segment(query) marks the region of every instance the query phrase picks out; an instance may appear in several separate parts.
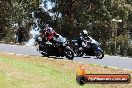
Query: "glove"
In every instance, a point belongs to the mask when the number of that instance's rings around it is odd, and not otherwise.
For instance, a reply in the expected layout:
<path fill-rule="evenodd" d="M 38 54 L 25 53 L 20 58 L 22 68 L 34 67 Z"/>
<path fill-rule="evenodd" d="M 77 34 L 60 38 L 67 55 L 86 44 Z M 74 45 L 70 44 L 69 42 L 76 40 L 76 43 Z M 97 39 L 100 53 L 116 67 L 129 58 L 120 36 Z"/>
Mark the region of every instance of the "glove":
<path fill-rule="evenodd" d="M 82 46 L 84 47 L 88 46 L 83 42 L 82 41 Z"/>

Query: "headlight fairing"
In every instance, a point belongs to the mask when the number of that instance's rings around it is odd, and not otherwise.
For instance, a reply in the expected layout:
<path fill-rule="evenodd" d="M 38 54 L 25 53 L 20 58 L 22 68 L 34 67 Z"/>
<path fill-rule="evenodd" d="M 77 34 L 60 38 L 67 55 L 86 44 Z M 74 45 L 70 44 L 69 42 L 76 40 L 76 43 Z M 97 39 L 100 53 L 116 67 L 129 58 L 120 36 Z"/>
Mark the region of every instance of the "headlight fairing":
<path fill-rule="evenodd" d="M 38 41 L 42 42 L 42 37 L 38 37 Z"/>
<path fill-rule="evenodd" d="M 66 46 L 68 43 L 67 42 L 63 42 L 63 46 Z"/>

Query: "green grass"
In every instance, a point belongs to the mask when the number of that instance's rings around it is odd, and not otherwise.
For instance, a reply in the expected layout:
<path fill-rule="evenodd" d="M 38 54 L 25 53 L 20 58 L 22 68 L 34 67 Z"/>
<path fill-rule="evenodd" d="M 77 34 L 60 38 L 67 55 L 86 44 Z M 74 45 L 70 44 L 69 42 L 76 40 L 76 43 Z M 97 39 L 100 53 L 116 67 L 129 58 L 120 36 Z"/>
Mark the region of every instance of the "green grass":
<path fill-rule="evenodd" d="M 8 86 L 6 85 L 7 83 L 6 75 L 2 72 L 0 72 L 0 87 L 2 88 L 6 88 Z"/>
<path fill-rule="evenodd" d="M 75 70 L 69 70 L 68 68 L 64 69 L 60 67 L 62 66 L 59 67 L 59 65 L 57 66 L 52 65 L 51 63 L 43 62 L 43 64 L 36 63 L 33 61 L 27 61 L 16 59 L 10 58 L 0 57 L 0 88 L 101 88 L 104 86 L 102 85 L 88 84 L 83 86 L 79 86 L 76 82 L 76 72 L 73 71 Z"/>

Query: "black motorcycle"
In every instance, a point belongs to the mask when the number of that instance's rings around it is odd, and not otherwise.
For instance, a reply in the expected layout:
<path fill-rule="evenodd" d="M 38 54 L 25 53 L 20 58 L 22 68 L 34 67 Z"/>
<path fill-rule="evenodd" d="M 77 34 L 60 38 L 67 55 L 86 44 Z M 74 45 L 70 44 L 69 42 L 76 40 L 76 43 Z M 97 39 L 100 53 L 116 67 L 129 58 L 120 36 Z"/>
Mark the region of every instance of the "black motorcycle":
<path fill-rule="evenodd" d="M 82 57 L 83 55 L 90 56 L 95 56 L 99 59 L 102 59 L 104 56 L 103 50 L 99 47 L 100 44 L 96 41 L 90 37 L 89 37 L 92 41 L 93 42 L 85 41 L 84 41 L 82 45 L 84 46 L 80 47 L 78 45 L 78 41 L 76 40 L 72 40 L 72 44 L 74 52 L 77 56 Z"/>
<path fill-rule="evenodd" d="M 52 42 L 42 42 L 42 41 L 41 37 L 37 37 L 36 40 L 39 45 L 39 47 L 38 51 L 44 56 L 51 56 L 64 57 L 64 56 L 70 60 L 73 60 L 74 56 L 74 52 L 68 45 L 66 38 L 62 37 L 61 36 L 59 41 L 56 41 L 53 37 Z"/>

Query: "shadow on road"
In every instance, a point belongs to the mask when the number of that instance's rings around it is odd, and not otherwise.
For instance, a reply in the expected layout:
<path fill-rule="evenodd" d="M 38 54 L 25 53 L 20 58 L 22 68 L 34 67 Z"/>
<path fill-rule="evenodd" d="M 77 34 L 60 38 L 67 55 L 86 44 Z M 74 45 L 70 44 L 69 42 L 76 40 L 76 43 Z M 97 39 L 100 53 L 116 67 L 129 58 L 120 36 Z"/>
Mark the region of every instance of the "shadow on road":
<path fill-rule="evenodd" d="M 64 57 L 59 57 L 53 56 L 49 56 L 46 58 L 50 58 L 59 59 L 64 59 Z M 41 56 L 44 57 L 46 56 Z"/>
<path fill-rule="evenodd" d="M 86 56 L 84 57 L 83 55 L 83 58 L 92 58 L 90 56 Z"/>

